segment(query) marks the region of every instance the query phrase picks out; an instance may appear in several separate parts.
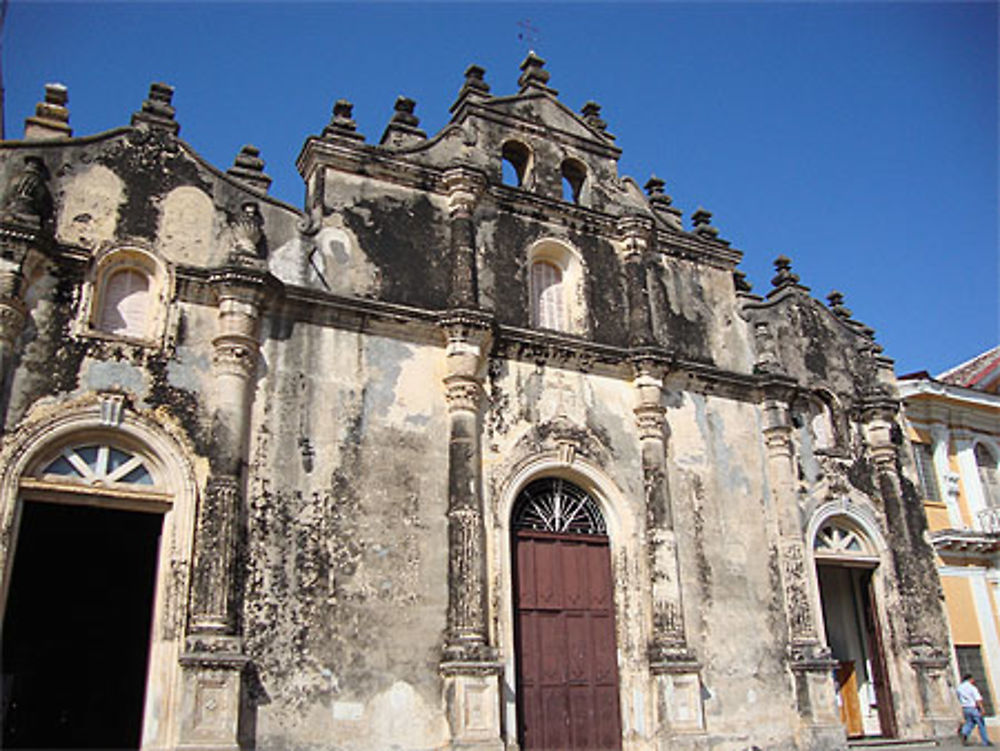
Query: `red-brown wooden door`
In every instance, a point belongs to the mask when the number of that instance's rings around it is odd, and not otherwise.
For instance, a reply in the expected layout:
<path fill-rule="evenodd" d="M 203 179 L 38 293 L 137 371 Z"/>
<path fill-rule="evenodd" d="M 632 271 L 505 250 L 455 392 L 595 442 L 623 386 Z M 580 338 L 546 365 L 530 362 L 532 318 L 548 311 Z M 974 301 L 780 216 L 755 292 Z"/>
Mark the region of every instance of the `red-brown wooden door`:
<path fill-rule="evenodd" d="M 515 531 L 515 576 L 518 732 L 521 749 L 555 751 L 578 749 L 609 751 L 621 749 L 621 732 L 610 553 L 607 536 L 551 533 L 522 529 Z"/>

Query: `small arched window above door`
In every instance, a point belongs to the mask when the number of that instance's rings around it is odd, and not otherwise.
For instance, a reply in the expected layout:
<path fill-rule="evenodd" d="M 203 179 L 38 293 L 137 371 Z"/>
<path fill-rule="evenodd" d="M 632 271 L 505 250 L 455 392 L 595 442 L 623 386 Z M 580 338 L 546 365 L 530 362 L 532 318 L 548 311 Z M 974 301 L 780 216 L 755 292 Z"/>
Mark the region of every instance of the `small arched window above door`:
<path fill-rule="evenodd" d="M 826 521 L 816 532 L 813 546 L 814 554 L 817 559 L 836 559 L 840 560 L 851 559 L 861 563 L 877 563 L 878 555 L 868 538 L 860 528 L 848 518 L 838 517 Z"/>
<path fill-rule="evenodd" d="M 150 487 L 154 485 L 153 478 L 142 457 L 107 444 L 90 444 L 64 448 L 59 456 L 48 463 L 39 473 L 42 478 L 47 477 L 64 481 L 82 483 L 90 485 L 136 485 Z"/>
<path fill-rule="evenodd" d="M 576 485 L 558 478 L 544 478 L 531 483 L 522 492 L 513 519 L 513 529 L 527 529 L 543 532 L 595 535 L 607 535 L 606 524 L 598 504 L 590 495 Z"/>

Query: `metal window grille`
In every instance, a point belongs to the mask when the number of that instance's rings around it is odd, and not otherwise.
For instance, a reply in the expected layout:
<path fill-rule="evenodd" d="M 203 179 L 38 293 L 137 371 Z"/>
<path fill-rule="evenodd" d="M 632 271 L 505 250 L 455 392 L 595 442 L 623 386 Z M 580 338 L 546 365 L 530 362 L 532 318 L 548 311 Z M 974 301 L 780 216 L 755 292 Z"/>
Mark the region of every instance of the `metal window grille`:
<path fill-rule="evenodd" d="M 521 492 L 513 517 L 513 528 L 548 532 L 590 535 L 606 535 L 606 524 L 599 507 L 592 497 L 576 485 L 559 478 L 544 478 L 531 483 Z"/>
<path fill-rule="evenodd" d="M 976 686 L 982 695 L 985 715 L 990 716 L 995 714 L 989 683 L 985 670 L 980 645 L 955 645 L 956 655 L 960 676 L 968 673 L 972 675 Z"/>

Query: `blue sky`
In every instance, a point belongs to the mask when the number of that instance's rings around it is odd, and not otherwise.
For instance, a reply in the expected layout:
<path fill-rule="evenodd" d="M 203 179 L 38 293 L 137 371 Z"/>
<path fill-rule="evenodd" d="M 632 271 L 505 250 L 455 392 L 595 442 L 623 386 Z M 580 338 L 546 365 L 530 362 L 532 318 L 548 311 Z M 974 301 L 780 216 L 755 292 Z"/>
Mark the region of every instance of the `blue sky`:
<path fill-rule="evenodd" d="M 2 37 L 7 136 L 17 137 L 48 81 L 67 84 L 75 136 L 126 125 L 154 80 L 173 84 L 182 137 L 216 166 L 226 170 L 244 142 L 260 147 L 277 197 L 299 206 L 304 192 L 293 163 L 306 136 L 321 132 L 337 97 L 353 100 L 360 131 L 377 144 L 398 94 L 414 97 L 423 126 L 430 134 L 444 126 L 468 63 L 482 64 L 494 94 L 514 94 L 519 64 L 530 46 L 544 57 L 562 101 L 575 109 L 595 99 L 622 149 L 620 172 L 643 182 L 655 172 L 688 218 L 699 205 L 711 210 L 722 235 L 745 253 L 742 267 L 760 294 L 769 290 L 774 256 L 786 254 L 804 283 L 820 298 L 836 287 L 857 318 L 871 326 L 901 373 L 925 369 L 935 374 L 996 344 L 1000 326 L 998 228 L 998 6 L 995 2 L 679 3 L 197 3 L 46 3 L 11 0 Z M 524 21 L 536 30 L 523 40 Z"/>

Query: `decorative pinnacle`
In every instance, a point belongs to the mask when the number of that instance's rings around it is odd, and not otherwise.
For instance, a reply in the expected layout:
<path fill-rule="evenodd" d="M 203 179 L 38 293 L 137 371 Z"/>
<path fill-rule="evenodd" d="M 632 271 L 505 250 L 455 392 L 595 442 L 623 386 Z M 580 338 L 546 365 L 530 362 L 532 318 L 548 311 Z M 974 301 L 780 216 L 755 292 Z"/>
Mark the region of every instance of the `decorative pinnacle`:
<path fill-rule="evenodd" d="M 357 132 L 356 122 L 352 118 L 353 104 L 344 98 L 336 100 L 333 106 L 332 118 L 323 131 L 323 137 L 340 137 L 363 141 L 365 137 Z"/>
<path fill-rule="evenodd" d="M 398 96 L 394 105 L 394 113 L 391 119 L 393 122 L 416 128 L 420 122 L 418 117 L 414 115 L 416 103 L 413 99 L 403 96 Z"/>
<path fill-rule="evenodd" d="M 791 272 L 791 260 L 787 257 L 783 255 L 779 255 L 773 263 L 777 273 L 771 280 L 772 285 L 776 288 L 799 283 L 799 275 Z"/>
<path fill-rule="evenodd" d="M 25 119 L 25 138 L 31 140 L 57 137 L 68 137 L 73 134 L 68 124 L 69 120 L 69 111 L 66 105 L 68 98 L 68 91 L 64 85 L 56 83 L 45 84 L 45 93 L 44 100 L 36 105 L 35 115 Z"/>
<path fill-rule="evenodd" d="M 175 135 L 179 134 L 180 126 L 174 119 L 175 109 L 172 105 L 172 99 L 174 92 L 174 88 L 166 83 L 154 82 L 150 86 L 147 98 L 143 103 L 140 111 L 133 114 L 131 121 L 132 126 L 145 125 L 152 128 L 165 130 Z"/>
<path fill-rule="evenodd" d="M 489 93 L 490 89 L 489 85 L 484 81 L 485 71 L 484 67 L 474 64 L 470 64 L 464 72 L 465 78 L 463 88 L 485 94 Z"/>
<path fill-rule="evenodd" d="M 752 286 L 744 272 L 740 270 L 733 270 L 733 276 L 734 286 L 737 292 L 741 292 L 748 293 L 752 291 Z"/>
<path fill-rule="evenodd" d="M 582 107 L 581 112 L 586 122 L 595 129 L 603 133 L 607 130 L 607 122 L 599 117 L 601 109 L 600 105 L 593 101 L 588 101 Z"/>
<path fill-rule="evenodd" d="M 522 92 L 529 87 L 537 88 L 555 94 L 556 92 L 547 86 L 550 76 L 548 72 L 544 70 L 545 60 L 537 55 L 534 51 L 530 51 L 525 59 L 520 66 L 522 73 L 518 80 Z"/>
<path fill-rule="evenodd" d="M 644 188 L 649 196 L 653 196 L 664 195 L 665 182 L 654 174 L 649 178 L 644 186 Z"/>
<path fill-rule="evenodd" d="M 694 233 L 700 235 L 714 239 L 718 237 L 718 229 L 711 225 L 712 213 L 700 206 L 691 216 Z"/>
<path fill-rule="evenodd" d="M 226 173 L 255 189 L 266 193 L 272 181 L 270 177 L 264 173 L 265 162 L 259 156 L 260 152 L 257 147 L 249 144 L 243 146 L 241 150 L 234 160 L 234 164 Z"/>
<path fill-rule="evenodd" d="M 843 305 L 844 297 L 842 293 L 836 290 L 832 290 L 826 298 L 834 315 L 843 320 L 849 320 L 852 315 L 852 311 Z"/>

